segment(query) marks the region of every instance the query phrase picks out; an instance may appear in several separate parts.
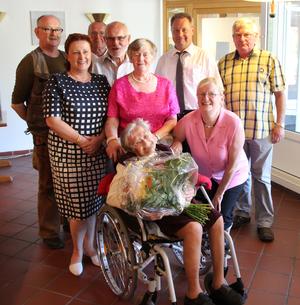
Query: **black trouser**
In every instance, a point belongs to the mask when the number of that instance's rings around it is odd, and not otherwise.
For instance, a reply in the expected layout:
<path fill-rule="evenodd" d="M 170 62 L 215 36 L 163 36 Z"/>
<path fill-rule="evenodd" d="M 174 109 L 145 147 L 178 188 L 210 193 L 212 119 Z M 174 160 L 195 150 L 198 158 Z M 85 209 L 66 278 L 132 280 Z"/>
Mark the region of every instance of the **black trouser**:
<path fill-rule="evenodd" d="M 223 215 L 224 223 L 224 229 L 228 229 L 232 224 L 233 218 L 233 211 L 240 193 L 241 193 L 244 183 L 241 184 L 226 190 L 223 196 L 222 202 L 221 205 L 221 214 Z M 207 193 L 210 199 L 213 199 L 214 196 L 219 186 L 219 185 L 215 180 L 211 179 L 212 183 L 212 188 L 211 190 L 207 190 Z M 196 195 L 196 199 L 197 199 L 203 202 L 206 202 L 206 200 L 200 189 L 199 189 Z"/>
<path fill-rule="evenodd" d="M 184 111 L 178 114 L 177 115 L 177 121 L 178 121 L 182 118 L 187 114 L 195 110 L 184 110 Z M 190 148 L 186 140 L 182 143 L 183 148 L 183 152 L 186 152 L 191 153 Z"/>

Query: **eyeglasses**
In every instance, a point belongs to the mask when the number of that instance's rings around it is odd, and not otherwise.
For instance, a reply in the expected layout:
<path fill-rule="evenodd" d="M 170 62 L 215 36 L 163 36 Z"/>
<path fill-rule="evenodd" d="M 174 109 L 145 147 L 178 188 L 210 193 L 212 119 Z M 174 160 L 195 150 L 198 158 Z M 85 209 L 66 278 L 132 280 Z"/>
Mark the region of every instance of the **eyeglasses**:
<path fill-rule="evenodd" d="M 254 33 L 250 33 L 246 32 L 247 33 L 234 33 L 234 37 L 241 39 L 243 37 L 246 39 L 248 39 L 253 36 L 254 36 Z"/>
<path fill-rule="evenodd" d="M 115 40 L 119 42 L 124 42 L 128 35 L 123 35 L 125 36 L 114 36 L 116 37 L 109 36 L 105 37 L 106 40 L 110 42 L 114 42 Z"/>
<path fill-rule="evenodd" d="M 102 31 L 103 32 L 98 32 L 95 31 L 91 32 L 91 35 L 93 36 L 97 36 L 100 35 L 98 36 L 103 37 L 105 33 Z"/>
<path fill-rule="evenodd" d="M 57 34 L 61 34 L 63 31 L 63 29 L 62 28 L 58 28 L 42 27 L 37 27 L 41 29 L 46 33 L 52 33 L 52 32 Z"/>
<path fill-rule="evenodd" d="M 207 96 L 210 98 L 214 98 L 218 95 L 219 95 L 218 93 L 210 92 L 204 92 L 206 93 L 201 93 L 197 94 L 198 97 L 203 99 Z"/>

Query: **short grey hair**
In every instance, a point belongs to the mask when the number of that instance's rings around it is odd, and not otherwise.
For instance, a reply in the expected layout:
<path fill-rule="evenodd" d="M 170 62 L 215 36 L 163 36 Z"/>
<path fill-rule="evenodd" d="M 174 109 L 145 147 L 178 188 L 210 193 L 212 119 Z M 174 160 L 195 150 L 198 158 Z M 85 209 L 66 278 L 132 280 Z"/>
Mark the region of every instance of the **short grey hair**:
<path fill-rule="evenodd" d="M 234 35 L 237 29 L 241 28 L 242 27 L 246 27 L 246 26 L 250 28 L 251 29 L 253 33 L 258 34 L 259 32 L 258 26 L 257 25 L 254 19 L 249 18 L 245 17 L 237 19 L 233 24 L 232 29 L 232 34 Z"/>
<path fill-rule="evenodd" d="M 213 77 L 207 77 L 200 81 L 197 87 L 197 92 L 199 89 L 199 88 L 203 86 L 208 84 L 212 84 L 216 85 L 217 88 L 220 94 L 223 94 L 223 89 L 219 81 L 215 80 L 217 79 Z"/>
<path fill-rule="evenodd" d="M 148 39 L 144 38 L 140 38 L 135 40 L 129 44 L 127 52 L 130 59 L 132 59 L 132 53 L 135 52 L 139 51 L 141 48 L 146 46 L 149 47 L 151 53 L 153 57 L 155 57 L 157 53 L 157 48 L 155 44 L 151 41 Z"/>
<path fill-rule="evenodd" d="M 146 132 L 150 132 L 151 133 L 150 123 L 140 118 L 139 118 L 137 119 L 136 119 L 127 125 L 125 129 L 123 131 L 120 138 L 122 147 L 128 151 L 134 152 L 134 148 L 129 144 L 129 138 L 134 130 L 138 127 L 142 127 Z"/>

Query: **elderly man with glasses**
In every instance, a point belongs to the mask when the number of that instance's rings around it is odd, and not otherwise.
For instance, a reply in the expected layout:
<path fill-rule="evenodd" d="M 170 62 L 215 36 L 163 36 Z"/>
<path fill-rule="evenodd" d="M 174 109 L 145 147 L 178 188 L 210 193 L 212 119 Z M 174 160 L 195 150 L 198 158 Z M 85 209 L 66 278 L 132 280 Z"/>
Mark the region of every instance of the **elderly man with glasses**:
<path fill-rule="evenodd" d="M 133 67 L 127 55 L 127 49 L 130 42 L 130 35 L 127 26 L 123 23 L 116 21 L 107 25 L 105 32 L 105 39 L 107 46 L 107 51 L 106 55 L 93 64 L 93 73 L 103 74 L 107 77 L 109 84 L 112 85 L 115 80 L 133 71 Z"/>
<path fill-rule="evenodd" d="M 255 215 L 258 238 L 264 242 L 271 242 L 275 239 L 272 227 L 274 216 L 274 210 L 271 191 L 271 177 L 273 144 L 280 142 L 284 136 L 285 106 L 285 80 L 279 60 L 267 50 L 261 50 L 256 47 L 256 43 L 259 37 L 258 29 L 254 20 L 247 18 L 240 18 L 233 23 L 232 30 L 232 35 L 236 50 L 221 58 L 218 65 L 220 74 L 224 85 L 226 107 L 235 113 L 241 118 L 245 132 L 245 139 L 244 149 L 249 160 L 250 168 L 250 175 L 238 201 L 233 224 L 233 228 L 238 228 L 250 222 L 252 201 L 255 205 Z M 253 196 L 250 194 L 253 189 Z"/>
<path fill-rule="evenodd" d="M 48 128 L 43 117 L 42 108 L 42 92 L 51 74 L 65 71 L 65 53 L 57 49 L 61 40 L 62 29 L 59 19 L 52 15 L 43 15 L 38 18 L 35 33 L 39 41 L 39 47 L 28 54 L 22 59 L 17 68 L 15 86 L 12 95 L 12 107 L 19 116 L 27 123 L 28 127 L 27 131 L 33 135 L 34 150 L 33 153 L 33 167 L 39 171 L 38 208 L 39 234 L 49 248 L 56 249 L 65 247 L 63 241 L 59 238 L 60 220 L 54 196 L 51 171 L 48 153 L 47 139 L 48 135 Z"/>
<path fill-rule="evenodd" d="M 90 23 L 88 30 L 88 36 L 90 37 L 92 45 L 92 63 L 96 62 L 105 56 L 107 52 L 107 47 L 105 39 L 105 34 L 106 24 L 103 22 L 97 21 Z"/>

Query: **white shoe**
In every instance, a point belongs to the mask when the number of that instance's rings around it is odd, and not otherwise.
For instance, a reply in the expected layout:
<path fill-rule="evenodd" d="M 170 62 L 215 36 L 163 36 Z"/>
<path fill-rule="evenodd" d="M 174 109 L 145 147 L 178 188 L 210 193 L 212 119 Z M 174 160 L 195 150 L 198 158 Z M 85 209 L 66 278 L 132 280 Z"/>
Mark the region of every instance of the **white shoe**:
<path fill-rule="evenodd" d="M 96 266 L 100 267 L 100 261 L 98 255 L 93 255 L 95 256 L 91 256 L 90 258 L 93 264 Z"/>
<path fill-rule="evenodd" d="M 77 263 L 71 264 L 69 266 L 69 270 L 73 275 L 77 276 L 81 275 L 81 274 L 83 271 L 83 266 L 81 262 Z"/>

